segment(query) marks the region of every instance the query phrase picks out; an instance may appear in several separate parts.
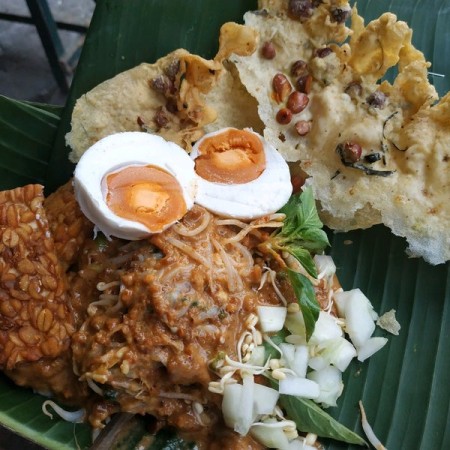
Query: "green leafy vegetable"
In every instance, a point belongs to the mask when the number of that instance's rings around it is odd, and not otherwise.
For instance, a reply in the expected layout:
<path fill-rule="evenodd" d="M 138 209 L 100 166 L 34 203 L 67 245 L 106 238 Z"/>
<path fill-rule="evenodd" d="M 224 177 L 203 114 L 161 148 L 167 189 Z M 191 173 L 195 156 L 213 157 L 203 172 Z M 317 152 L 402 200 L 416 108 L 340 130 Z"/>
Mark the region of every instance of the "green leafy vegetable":
<path fill-rule="evenodd" d="M 304 319 L 306 331 L 306 338 L 309 339 L 314 331 L 315 325 L 320 313 L 320 306 L 316 297 L 314 288 L 310 280 L 302 274 L 287 268 L 287 273 L 300 307 Z"/>
<path fill-rule="evenodd" d="M 329 438 L 345 442 L 352 444 L 363 445 L 367 446 L 366 441 L 357 434 L 338 422 L 326 412 L 317 405 L 314 401 L 297 397 L 285 395 L 281 395 L 279 402 L 286 412 L 287 417 L 295 422 L 299 430 L 303 432 L 310 432 L 316 434 L 321 437 Z"/>
<path fill-rule="evenodd" d="M 286 215 L 283 226 L 281 229 L 275 231 L 268 240 L 260 245 L 260 249 L 275 256 L 280 252 L 286 251 L 297 259 L 311 276 L 316 277 L 317 273 L 311 253 L 315 253 L 322 252 L 329 244 L 328 238 L 326 234 L 322 229 L 323 225 L 318 215 L 312 190 L 309 186 L 298 194 L 293 195 L 288 202 L 279 212 Z"/>

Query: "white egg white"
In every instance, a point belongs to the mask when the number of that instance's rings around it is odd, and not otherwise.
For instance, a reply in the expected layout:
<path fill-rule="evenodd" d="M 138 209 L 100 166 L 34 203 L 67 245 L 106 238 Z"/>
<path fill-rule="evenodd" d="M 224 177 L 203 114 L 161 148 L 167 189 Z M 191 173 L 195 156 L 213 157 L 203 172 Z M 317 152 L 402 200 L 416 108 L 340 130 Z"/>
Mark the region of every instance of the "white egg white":
<path fill-rule="evenodd" d="M 243 220 L 249 220 L 261 217 L 275 212 L 285 205 L 292 193 L 292 187 L 289 168 L 285 160 L 274 147 L 265 141 L 263 137 L 249 129 L 245 130 L 254 133 L 262 141 L 266 162 L 266 167 L 259 177 L 248 183 L 234 184 L 211 182 L 198 176 L 198 189 L 195 202 L 221 217 L 231 217 Z M 199 149 L 203 140 L 224 132 L 230 128 L 225 128 L 205 135 L 195 144 L 190 155 L 194 161 L 199 155 Z"/>
<path fill-rule="evenodd" d="M 165 141 L 162 137 L 142 132 L 122 132 L 103 138 L 88 149 L 83 155 L 77 165 L 74 174 L 74 187 L 76 198 L 84 214 L 107 236 L 115 236 L 122 239 L 133 240 L 145 238 L 151 234 L 150 230 L 141 223 L 125 219 L 113 213 L 105 201 L 105 190 L 102 186 L 102 181 L 107 174 L 129 166 L 138 165 L 150 165 L 158 167 L 168 172 L 176 178 L 181 187 L 185 203 L 188 211 L 193 206 L 197 188 L 197 176 L 194 170 L 194 163 L 187 153 L 175 143 Z M 164 229 L 170 226 L 174 222 L 165 224 Z"/>

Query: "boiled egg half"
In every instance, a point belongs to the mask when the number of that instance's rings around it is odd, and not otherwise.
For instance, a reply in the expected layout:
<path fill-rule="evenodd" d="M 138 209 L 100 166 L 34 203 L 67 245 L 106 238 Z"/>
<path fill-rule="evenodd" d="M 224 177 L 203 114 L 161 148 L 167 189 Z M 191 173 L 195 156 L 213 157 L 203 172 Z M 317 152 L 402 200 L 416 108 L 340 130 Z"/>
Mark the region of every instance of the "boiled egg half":
<path fill-rule="evenodd" d="M 83 212 L 105 235 L 130 240 L 142 239 L 154 233 L 159 233 L 183 217 L 188 210 L 193 206 L 197 188 L 197 176 L 194 170 L 194 162 L 184 150 L 176 144 L 165 141 L 162 137 L 142 132 L 123 132 L 105 137 L 96 143 L 84 153 L 76 167 L 74 175 L 74 189 L 77 200 Z"/>
<path fill-rule="evenodd" d="M 198 189 L 195 202 L 209 210 L 223 217 L 232 217 L 243 220 L 249 220 L 273 213 L 286 204 L 292 192 L 289 168 L 286 162 L 274 147 L 265 141 L 263 137 L 249 129 L 225 128 L 205 135 L 194 146 L 190 156 L 195 163 L 195 171 L 198 176 Z"/>

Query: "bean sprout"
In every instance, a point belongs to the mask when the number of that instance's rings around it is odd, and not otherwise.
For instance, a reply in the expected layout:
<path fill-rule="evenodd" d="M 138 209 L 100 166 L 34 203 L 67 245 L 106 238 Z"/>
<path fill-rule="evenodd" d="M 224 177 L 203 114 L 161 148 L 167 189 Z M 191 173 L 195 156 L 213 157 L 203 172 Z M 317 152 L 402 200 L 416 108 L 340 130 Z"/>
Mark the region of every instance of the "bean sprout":
<path fill-rule="evenodd" d="M 174 225 L 173 225 L 172 229 L 176 232 L 182 236 L 189 237 L 195 236 L 203 231 L 207 228 L 209 224 L 211 219 L 211 215 L 205 209 L 204 212 L 201 223 L 196 227 L 192 229 L 189 229 L 179 223 Z"/>
<path fill-rule="evenodd" d="M 359 405 L 361 413 L 361 419 L 362 427 L 369 441 L 373 447 L 377 450 L 387 450 L 382 444 L 376 436 L 372 428 L 367 420 L 366 414 L 363 406 L 362 401 L 359 401 Z"/>
<path fill-rule="evenodd" d="M 83 423 L 86 413 L 85 409 L 83 408 L 79 410 L 73 411 L 69 411 L 65 410 L 58 405 L 54 402 L 50 400 L 45 400 L 42 406 L 42 410 L 44 414 L 53 419 L 53 415 L 48 411 L 47 407 L 50 406 L 54 411 L 57 414 L 63 419 L 69 422 L 74 423 Z"/>

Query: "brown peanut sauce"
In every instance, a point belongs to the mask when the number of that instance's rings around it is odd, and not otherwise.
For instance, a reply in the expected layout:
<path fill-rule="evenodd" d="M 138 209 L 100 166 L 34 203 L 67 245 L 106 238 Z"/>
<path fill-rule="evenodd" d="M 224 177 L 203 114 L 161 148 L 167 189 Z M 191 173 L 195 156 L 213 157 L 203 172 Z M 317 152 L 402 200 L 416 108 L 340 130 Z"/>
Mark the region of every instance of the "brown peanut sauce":
<path fill-rule="evenodd" d="M 237 359 L 237 342 L 244 331 L 246 318 L 261 304 L 279 304 L 279 300 L 269 282 L 259 289 L 264 260 L 255 256 L 253 246 L 259 242 L 254 236 L 247 236 L 236 244 L 231 242 L 240 230 L 238 226 L 220 225 L 220 219 L 196 205 L 179 224 L 144 241 L 129 244 L 113 239 L 101 252 L 91 243 L 85 245 L 77 275 L 72 277 L 72 290 L 77 291 L 76 312 L 79 322 L 79 329 L 71 339 L 75 369 L 81 380 L 95 384 L 103 393 L 90 409 L 90 422 L 97 427 L 111 413 L 122 411 L 138 414 L 151 414 L 157 418 L 160 426 L 174 426 L 182 435 L 195 440 L 201 448 L 213 448 L 225 439 L 235 448 L 262 448 L 251 438 L 240 437 L 230 430 L 226 430 L 221 417 L 221 396 L 208 391 L 209 382 L 218 379 L 208 364 L 222 351 L 233 359 Z M 100 282 L 111 286 L 99 293 L 96 285 Z M 194 414 L 194 403 L 201 405 L 201 413 Z"/>

